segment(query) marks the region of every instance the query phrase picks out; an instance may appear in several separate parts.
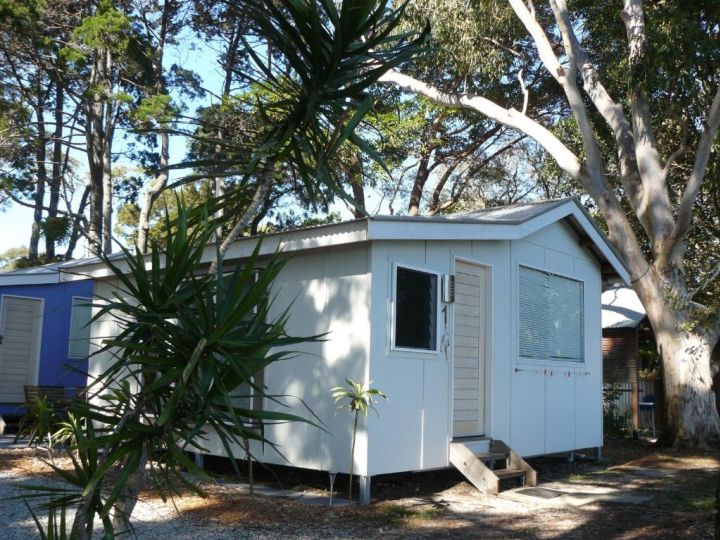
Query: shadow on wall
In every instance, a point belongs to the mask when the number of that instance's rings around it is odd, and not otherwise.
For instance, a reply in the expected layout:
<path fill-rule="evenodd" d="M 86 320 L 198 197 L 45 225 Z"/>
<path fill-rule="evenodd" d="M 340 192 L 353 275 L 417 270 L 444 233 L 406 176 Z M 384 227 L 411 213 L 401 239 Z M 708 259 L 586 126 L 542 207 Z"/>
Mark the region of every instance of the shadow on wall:
<path fill-rule="evenodd" d="M 367 271 L 367 255 L 364 249 L 327 251 L 293 258 L 277 279 L 274 309 L 278 314 L 290 304 L 290 315 L 287 330 L 290 335 L 303 336 L 325 334 L 321 341 L 302 344 L 293 349 L 299 353 L 292 358 L 269 366 L 265 375 L 265 382 L 271 394 L 286 396 L 279 399 L 298 414 L 313 420 L 312 415 L 316 415 L 322 424 L 322 428 L 300 423 L 292 423 L 273 426 L 268 431 L 270 439 L 277 442 L 284 459 L 271 450 L 265 452 L 265 460 L 307 468 L 343 472 L 348 472 L 352 423 L 351 414 L 336 409 L 330 393 L 331 388 L 345 385 L 345 377 L 361 382 L 366 380 L 370 335 L 369 305 L 370 293 L 370 277 Z M 355 456 L 366 456 L 366 440 L 363 428 L 359 427 Z M 365 459 L 356 459 L 355 468 L 360 475 L 365 469 Z M 284 409 L 266 398 L 265 407 L 278 411 Z M 311 409 L 312 414 L 303 407 L 303 402 Z"/>

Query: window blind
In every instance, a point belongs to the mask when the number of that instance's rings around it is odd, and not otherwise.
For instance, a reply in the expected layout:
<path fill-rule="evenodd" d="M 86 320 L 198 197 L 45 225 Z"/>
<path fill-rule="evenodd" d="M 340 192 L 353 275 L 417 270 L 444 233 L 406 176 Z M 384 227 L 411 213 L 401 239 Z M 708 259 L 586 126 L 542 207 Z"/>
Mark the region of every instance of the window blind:
<path fill-rule="evenodd" d="M 521 357 L 536 359 L 583 362 L 583 286 L 582 282 L 527 267 L 520 267 L 519 292 L 519 353 Z"/>

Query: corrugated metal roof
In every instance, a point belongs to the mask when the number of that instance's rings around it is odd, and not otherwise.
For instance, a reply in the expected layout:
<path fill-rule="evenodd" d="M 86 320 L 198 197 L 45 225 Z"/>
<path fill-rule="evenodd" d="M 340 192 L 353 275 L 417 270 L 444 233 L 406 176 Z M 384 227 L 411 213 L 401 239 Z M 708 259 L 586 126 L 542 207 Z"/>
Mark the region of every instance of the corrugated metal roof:
<path fill-rule="evenodd" d="M 25 268 L 0 273 L 0 276 L 13 276 L 30 275 L 49 274 L 53 274 L 57 272 L 59 267 L 64 263 L 61 262 L 57 262 L 40 266 Z"/>
<path fill-rule="evenodd" d="M 446 224 L 459 236 L 451 238 L 456 239 L 479 232 L 477 237 L 484 240 L 512 238 L 514 227 L 522 227 L 547 213 L 559 210 L 556 218 L 565 220 L 581 238 L 586 237 L 593 241 L 585 244 L 601 262 L 606 263 L 613 273 L 624 280 L 629 280 L 629 275 L 620 256 L 576 197 L 524 203 L 509 206 L 479 209 L 456 214 L 436 216 L 377 216 L 263 235 L 264 245 L 273 247 L 273 251 L 293 245 L 293 249 L 310 249 L 316 247 L 383 238 L 383 234 L 390 235 L 390 239 L 400 239 L 397 235 L 403 231 L 391 230 L 394 224 L 413 224 L 424 228 L 422 234 L 435 233 L 434 239 L 452 239 L 438 236 L 445 227 L 427 229 L 434 224 Z M 101 262 L 98 258 L 92 257 L 58 264 L 54 271 L 67 275 L 75 274 L 81 267 L 84 271 Z M 259 237 L 245 237 L 237 240 L 230 251 L 243 252 L 242 247 L 249 242 L 256 242 Z M 348 240 L 348 226 L 365 231 L 365 236 L 356 234 Z M 458 229 L 458 225 L 488 225 L 488 229 Z M 123 258 L 124 253 L 114 253 L 108 258 L 115 260 Z M 22 275 L 17 275 L 14 280 L 23 279 Z M 371 229 L 376 236 L 371 238 Z M 331 238 L 338 238 L 336 243 Z"/>
<path fill-rule="evenodd" d="M 453 214 L 430 216 L 379 215 L 368 218 L 375 221 L 409 221 L 424 222 L 485 223 L 519 224 L 542 214 L 575 198 L 572 197 L 523 203 L 499 207 L 478 209 L 470 211 Z"/>
<path fill-rule="evenodd" d="M 633 289 L 629 287 L 621 287 L 617 286 L 607 290 L 602 293 L 602 329 L 615 328 L 633 328 L 638 326 L 646 316 L 645 310 L 637 295 Z"/>

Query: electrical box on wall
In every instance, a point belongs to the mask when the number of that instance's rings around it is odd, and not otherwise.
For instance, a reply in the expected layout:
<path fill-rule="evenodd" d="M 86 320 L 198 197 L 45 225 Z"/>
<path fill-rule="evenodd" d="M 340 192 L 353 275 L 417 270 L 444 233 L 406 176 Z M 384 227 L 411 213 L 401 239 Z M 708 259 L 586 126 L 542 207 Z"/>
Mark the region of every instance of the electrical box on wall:
<path fill-rule="evenodd" d="M 455 275 L 444 274 L 442 277 L 442 301 L 445 303 L 453 303 L 455 300 Z"/>

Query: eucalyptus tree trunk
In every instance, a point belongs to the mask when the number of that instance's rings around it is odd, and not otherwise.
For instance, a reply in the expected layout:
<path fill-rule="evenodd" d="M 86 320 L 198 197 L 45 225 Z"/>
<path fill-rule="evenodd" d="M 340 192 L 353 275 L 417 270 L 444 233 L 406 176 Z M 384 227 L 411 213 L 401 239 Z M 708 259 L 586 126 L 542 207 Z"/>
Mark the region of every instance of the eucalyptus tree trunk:
<path fill-rule="evenodd" d="M 247 24 L 245 20 L 239 20 L 233 26 L 227 42 L 227 46 L 225 50 L 225 59 L 223 63 L 224 73 L 224 78 L 221 99 L 221 103 L 228 99 L 231 94 L 234 70 L 236 66 L 237 60 L 238 47 L 242 36 Z M 222 143 L 225 139 L 225 129 L 220 120 L 216 133 L 217 143 L 214 148 L 216 163 L 222 163 L 224 147 Z M 227 187 L 224 176 L 220 174 L 225 171 L 219 170 L 215 170 L 216 175 L 213 179 L 213 193 L 215 198 L 219 198 L 225 195 Z M 220 244 L 223 239 L 223 231 L 222 220 L 224 213 L 222 206 L 219 206 L 214 216 L 218 223 L 215 233 L 215 241 Z"/>
<path fill-rule="evenodd" d="M 442 120 L 442 113 L 433 120 L 428 128 L 424 133 L 425 142 L 426 146 L 423 150 L 419 161 L 417 170 L 411 191 L 408 206 L 408 214 L 412 216 L 419 213 L 425 186 L 433 168 L 430 165 L 431 156 L 435 148 L 433 144 Z"/>
<path fill-rule="evenodd" d="M 243 230 L 249 227 L 257 214 L 260 210 L 275 180 L 275 174 L 274 161 L 266 158 L 259 164 L 256 172 L 258 179 L 252 201 L 250 203 L 233 227 L 223 240 L 218 250 L 218 257 L 222 258 L 235 240 L 239 237 Z M 208 272 L 212 274 L 218 271 L 219 259 L 214 259 Z"/>
<path fill-rule="evenodd" d="M 84 188 L 76 214 L 73 218 L 71 231 L 69 237 L 68 245 L 64 257 L 65 260 L 71 260 L 77 245 L 77 242 L 81 234 L 85 229 L 83 216 L 88 205 L 90 193 L 90 187 L 89 185 Z"/>
<path fill-rule="evenodd" d="M 685 283 L 679 277 L 659 276 L 657 272 L 651 272 L 635 284 L 635 289 L 644 306 L 655 336 L 657 350 L 662 362 L 666 415 L 669 430 L 679 444 L 694 447 L 720 444 L 720 421 L 717 410 L 710 363 L 710 355 L 718 339 L 718 327 L 701 323 L 703 313 L 697 313 L 703 308 L 686 300 L 688 296 Z"/>
<path fill-rule="evenodd" d="M 113 187 L 112 164 L 112 147 L 113 129 L 106 130 L 106 138 L 103 150 L 102 179 L 103 204 L 102 227 L 102 248 L 104 253 L 108 254 L 112 252 L 112 239 Z M 107 111 L 107 119 L 111 118 L 112 113 L 110 104 L 106 105 Z"/>

